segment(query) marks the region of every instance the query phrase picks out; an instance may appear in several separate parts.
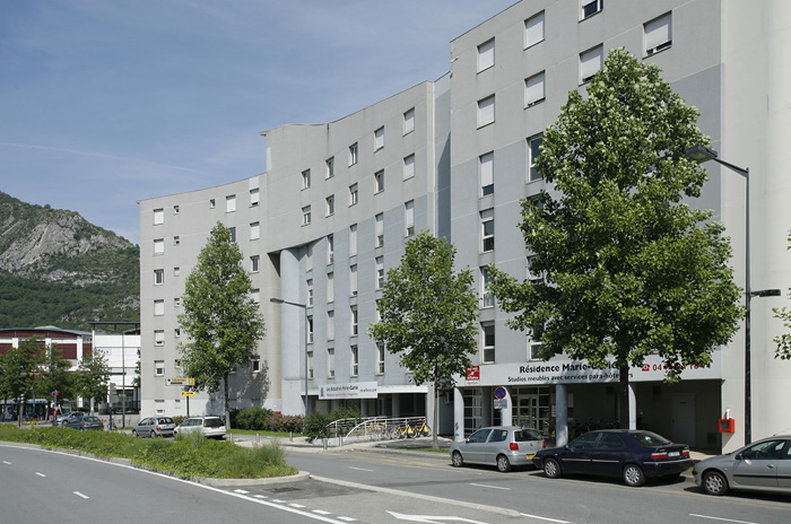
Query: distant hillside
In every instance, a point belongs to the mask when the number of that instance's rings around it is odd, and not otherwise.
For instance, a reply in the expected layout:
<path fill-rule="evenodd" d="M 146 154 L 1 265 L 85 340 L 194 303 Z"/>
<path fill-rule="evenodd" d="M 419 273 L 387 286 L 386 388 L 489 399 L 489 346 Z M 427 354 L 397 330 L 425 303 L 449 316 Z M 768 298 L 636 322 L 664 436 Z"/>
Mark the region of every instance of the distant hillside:
<path fill-rule="evenodd" d="M 26 203 L 0 191 L 0 327 L 31 327 L 45 325 L 55 325 L 65 328 L 89 330 L 88 322 L 96 320 L 122 320 L 137 321 L 139 317 L 139 249 L 124 238 L 88 222 L 76 212 L 49 208 Z"/>

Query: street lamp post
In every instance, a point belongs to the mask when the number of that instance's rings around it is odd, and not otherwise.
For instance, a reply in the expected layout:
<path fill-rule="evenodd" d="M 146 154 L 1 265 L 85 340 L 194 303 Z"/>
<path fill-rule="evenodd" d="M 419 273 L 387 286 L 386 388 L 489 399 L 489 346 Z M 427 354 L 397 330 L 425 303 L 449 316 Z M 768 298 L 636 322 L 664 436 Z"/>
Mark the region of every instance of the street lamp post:
<path fill-rule="evenodd" d="M 751 286 L 750 271 L 750 185 L 749 168 L 743 168 L 718 158 L 718 152 L 703 145 L 696 145 L 686 150 L 686 155 L 691 159 L 701 162 L 712 160 L 736 172 L 745 179 L 745 311 L 745 357 L 744 440 L 745 445 L 751 442 L 751 319 L 751 299 L 755 296 L 763 297 L 780 295 L 780 289 L 771 289 L 756 291 L 752 291 Z"/>
<path fill-rule="evenodd" d="M 309 411 L 308 380 L 309 382 L 308 371 L 308 362 L 307 331 L 308 327 L 307 308 L 307 304 L 293 302 L 277 298 L 270 298 L 271 303 L 292 305 L 303 309 L 304 313 L 304 327 L 303 331 L 304 339 L 304 353 L 305 375 L 304 379 L 305 385 L 305 418 L 307 418 Z"/>

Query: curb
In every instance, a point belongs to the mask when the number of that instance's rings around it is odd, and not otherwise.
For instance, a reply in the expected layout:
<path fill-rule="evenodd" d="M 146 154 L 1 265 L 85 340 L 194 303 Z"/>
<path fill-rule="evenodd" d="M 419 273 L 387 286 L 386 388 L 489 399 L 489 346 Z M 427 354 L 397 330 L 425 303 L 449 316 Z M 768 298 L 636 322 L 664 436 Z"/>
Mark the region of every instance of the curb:
<path fill-rule="evenodd" d="M 298 481 L 309 480 L 311 475 L 307 472 L 301 471 L 297 474 L 282 477 L 278 477 L 242 479 L 208 478 L 194 478 L 194 480 L 203 484 L 216 487 L 251 486 L 268 485 L 293 482 Z"/>
<path fill-rule="evenodd" d="M 498 514 L 510 517 L 524 517 L 521 513 L 515 510 L 486 505 L 446 498 L 422 494 L 382 487 L 334 479 L 313 475 L 309 475 L 311 479 L 341 486 L 355 488 L 368 491 L 372 491 L 395 496 L 410 497 L 443 504 L 448 504 L 466 508 Z"/>

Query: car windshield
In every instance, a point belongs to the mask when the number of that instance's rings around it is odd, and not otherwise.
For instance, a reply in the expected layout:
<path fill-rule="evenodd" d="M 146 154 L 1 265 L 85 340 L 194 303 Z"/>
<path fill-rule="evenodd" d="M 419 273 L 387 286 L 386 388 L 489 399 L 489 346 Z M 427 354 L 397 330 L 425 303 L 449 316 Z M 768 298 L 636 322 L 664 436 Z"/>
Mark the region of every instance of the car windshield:
<path fill-rule="evenodd" d="M 647 431 L 631 432 L 630 436 L 639 442 L 643 447 L 656 447 L 671 444 L 671 441 L 655 433 Z"/>
<path fill-rule="evenodd" d="M 543 439 L 541 435 L 538 431 L 531 429 L 523 429 L 514 432 L 514 437 L 516 442 L 522 441 L 539 440 Z"/>
<path fill-rule="evenodd" d="M 84 419 L 85 422 L 99 422 L 99 421 L 98 417 L 92 416 L 88 416 L 84 417 Z"/>
<path fill-rule="evenodd" d="M 172 418 L 168 417 L 163 417 L 165 418 L 159 418 L 158 420 L 160 424 L 173 424 L 174 422 Z"/>
<path fill-rule="evenodd" d="M 204 426 L 207 427 L 219 427 L 223 426 L 223 422 L 218 418 L 209 418 L 204 421 Z"/>

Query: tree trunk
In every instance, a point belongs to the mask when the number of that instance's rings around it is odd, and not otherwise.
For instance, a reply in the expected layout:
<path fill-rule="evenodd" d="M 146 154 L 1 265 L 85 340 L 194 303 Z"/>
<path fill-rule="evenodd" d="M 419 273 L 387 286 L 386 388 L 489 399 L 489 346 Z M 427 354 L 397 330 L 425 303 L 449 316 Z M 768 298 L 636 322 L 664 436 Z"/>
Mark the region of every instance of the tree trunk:
<path fill-rule="evenodd" d="M 226 374 L 223 379 L 224 399 L 224 415 L 226 430 L 227 431 L 231 430 L 230 424 L 229 401 L 229 394 L 228 375 Z"/>
<path fill-rule="evenodd" d="M 433 410 L 432 437 L 432 446 L 434 450 L 439 449 L 438 438 L 437 434 L 438 416 L 438 389 L 436 380 L 433 384 L 433 390 L 434 395 Z"/>
<path fill-rule="evenodd" d="M 628 389 L 629 381 L 629 365 L 621 365 L 619 368 L 619 389 L 618 387 L 620 417 L 619 418 L 619 427 L 623 429 L 629 429 L 629 401 L 628 403 L 629 393 Z"/>

